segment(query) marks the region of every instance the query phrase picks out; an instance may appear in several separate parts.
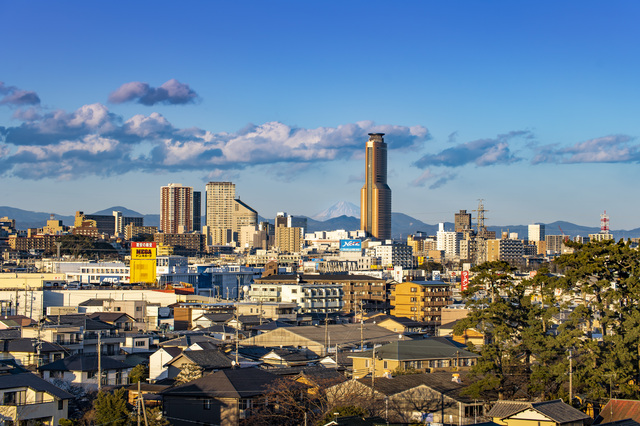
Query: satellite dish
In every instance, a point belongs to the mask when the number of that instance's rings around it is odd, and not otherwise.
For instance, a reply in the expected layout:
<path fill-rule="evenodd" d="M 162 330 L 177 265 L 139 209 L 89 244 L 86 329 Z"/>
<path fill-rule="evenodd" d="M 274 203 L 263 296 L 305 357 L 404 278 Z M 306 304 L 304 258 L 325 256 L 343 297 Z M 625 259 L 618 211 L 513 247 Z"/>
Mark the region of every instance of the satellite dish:
<path fill-rule="evenodd" d="M 246 285 L 244 286 L 243 287 L 243 292 L 247 293 L 249 291 L 250 287 L 251 286 Z"/>

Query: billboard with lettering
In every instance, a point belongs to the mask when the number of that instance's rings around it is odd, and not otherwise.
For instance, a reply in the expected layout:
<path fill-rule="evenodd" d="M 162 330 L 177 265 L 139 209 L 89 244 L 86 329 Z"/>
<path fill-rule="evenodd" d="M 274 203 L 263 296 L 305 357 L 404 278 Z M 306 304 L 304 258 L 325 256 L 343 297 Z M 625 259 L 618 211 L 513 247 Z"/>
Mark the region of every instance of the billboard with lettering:
<path fill-rule="evenodd" d="M 469 271 L 462 271 L 461 276 L 461 290 L 464 291 L 468 289 L 469 283 Z"/>
<path fill-rule="evenodd" d="M 357 239 L 342 239 L 344 240 L 340 240 L 340 251 L 354 251 L 352 252 L 361 251 L 362 249 L 362 244 L 361 240 Z"/>
<path fill-rule="evenodd" d="M 156 280 L 156 268 L 157 264 L 156 259 L 156 242 L 131 242 L 131 249 L 130 276 L 130 283 L 142 283 L 155 284 Z"/>
<path fill-rule="evenodd" d="M 156 242 L 131 242 L 131 259 L 148 259 L 152 260 L 156 259 Z"/>

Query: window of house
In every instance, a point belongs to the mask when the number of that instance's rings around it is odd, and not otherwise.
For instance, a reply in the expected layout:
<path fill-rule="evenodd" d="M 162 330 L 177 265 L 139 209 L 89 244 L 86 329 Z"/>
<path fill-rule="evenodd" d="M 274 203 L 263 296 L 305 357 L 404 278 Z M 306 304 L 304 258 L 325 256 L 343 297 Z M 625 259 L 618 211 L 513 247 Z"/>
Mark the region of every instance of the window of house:
<path fill-rule="evenodd" d="M 59 399 L 58 402 L 58 410 L 63 410 L 64 406 L 64 401 L 61 399 Z"/>
<path fill-rule="evenodd" d="M 92 379 L 90 378 L 95 378 L 97 375 L 97 371 L 93 370 L 95 371 L 88 371 L 87 374 L 87 378 Z"/>
<path fill-rule="evenodd" d="M 17 400 L 17 392 L 4 392 L 4 397 L 3 402 L 4 400 L 4 405 L 9 405 L 16 404 Z"/>
<path fill-rule="evenodd" d="M 386 369 L 388 368 L 388 361 L 383 361 L 383 368 Z"/>
<path fill-rule="evenodd" d="M 417 292 L 417 287 L 411 287 L 410 291 L 413 292 Z"/>
<path fill-rule="evenodd" d="M 205 399 L 203 402 L 203 409 L 205 410 L 209 410 L 211 409 L 212 401 L 211 399 Z"/>
<path fill-rule="evenodd" d="M 143 340 L 139 340 L 135 342 L 135 346 L 137 347 L 141 347 L 145 346 L 145 341 Z"/>

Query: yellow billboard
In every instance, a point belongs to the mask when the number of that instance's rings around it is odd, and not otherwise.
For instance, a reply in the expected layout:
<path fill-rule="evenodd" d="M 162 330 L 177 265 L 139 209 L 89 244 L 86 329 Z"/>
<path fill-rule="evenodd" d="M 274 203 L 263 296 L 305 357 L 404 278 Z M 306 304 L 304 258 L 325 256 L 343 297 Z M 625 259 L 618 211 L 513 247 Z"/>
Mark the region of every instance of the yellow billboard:
<path fill-rule="evenodd" d="M 156 242 L 131 242 L 131 249 L 130 276 L 130 283 L 142 283 L 155 284 L 156 280 Z"/>
<path fill-rule="evenodd" d="M 131 242 L 131 259 L 143 259 L 156 260 L 156 242 Z"/>

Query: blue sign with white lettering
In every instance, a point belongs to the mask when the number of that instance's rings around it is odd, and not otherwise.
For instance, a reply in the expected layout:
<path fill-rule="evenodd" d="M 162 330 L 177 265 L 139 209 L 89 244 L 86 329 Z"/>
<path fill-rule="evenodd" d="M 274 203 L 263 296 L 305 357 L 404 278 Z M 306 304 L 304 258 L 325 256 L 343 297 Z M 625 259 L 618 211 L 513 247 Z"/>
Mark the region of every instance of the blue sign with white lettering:
<path fill-rule="evenodd" d="M 355 239 L 347 239 L 343 240 L 340 240 L 340 251 L 361 251 L 362 249 L 362 244 L 361 240 Z"/>

